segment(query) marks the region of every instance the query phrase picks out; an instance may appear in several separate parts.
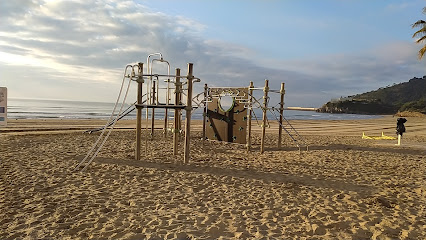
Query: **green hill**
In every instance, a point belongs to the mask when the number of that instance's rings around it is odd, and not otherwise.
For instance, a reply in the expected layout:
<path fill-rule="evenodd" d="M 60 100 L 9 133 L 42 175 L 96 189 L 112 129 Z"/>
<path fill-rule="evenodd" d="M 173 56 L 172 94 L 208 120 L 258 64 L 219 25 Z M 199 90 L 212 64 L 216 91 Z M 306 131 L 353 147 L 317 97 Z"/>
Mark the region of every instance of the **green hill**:
<path fill-rule="evenodd" d="M 426 75 L 421 78 L 413 78 L 406 82 L 383 88 L 373 91 L 331 101 L 325 104 L 317 110 L 320 112 L 339 113 L 373 114 L 393 114 L 404 111 L 418 112 L 426 114 Z"/>

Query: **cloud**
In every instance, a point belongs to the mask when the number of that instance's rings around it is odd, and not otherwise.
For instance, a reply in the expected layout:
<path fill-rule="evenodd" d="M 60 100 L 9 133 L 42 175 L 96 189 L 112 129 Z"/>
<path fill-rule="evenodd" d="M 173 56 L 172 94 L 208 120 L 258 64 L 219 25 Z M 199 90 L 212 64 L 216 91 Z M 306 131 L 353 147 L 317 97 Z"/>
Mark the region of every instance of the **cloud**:
<path fill-rule="evenodd" d="M 300 59 L 288 60 L 272 59 L 244 46 L 215 39 L 203 39 L 203 32 L 208 31 L 208 27 L 189 18 L 181 16 L 172 16 L 159 12 L 155 12 L 144 6 L 132 1 L 114 1 L 110 0 L 88 1 L 37 1 L 0 1 L 0 14 L 0 83 L 5 82 L 14 97 L 57 98 L 77 100 L 115 101 L 125 65 L 132 62 L 145 62 L 149 53 L 162 52 L 171 65 L 172 73 L 176 67 L 182 68 L 182 74 L 186 74 L 186 62 L 194 62 L 194 75 L 201 78 L 203 82 L 213 86 L 246 86 L 253 80 L 256 86 L 262 87 L 266 78 L 270 80 L 271 88 L 279 89 L 281 82 L 286 82 L 286 101 L 289 106 L 319 106 L 331 98 L 364 92 L 396 82 L 405 81 L 423 72 L 423 66 L 416 59 L 417 46 L 412 43 L 397 42 L 360 53 L 324 56 L 313 59 Z M 197 84 L 195 90 L 201 92 L 204 84 Z M 154 66 L 162 72 L 166 68 Z"/>
<path fill-rule="evenodd" d="M 338 54 L 319 57 L 311 59 L 278 61 L 268 62 L 269 66 L 276 68 L 281 67 L 293 72 L 296 78 L 287 80 L 297 89 L 292 89 L 292 91 L 311 94 L 317 96 L 316 100 L 321 99 L 323 103 L 331 98 L 342 96 L 352 95 L 378 89 L 385 86 L 406 81 L 414 77 L 420 77 L 424 75 L 424 63 L 415 58 L 418 47 L 414 43 L 408 42 L 392 42 L 373 49 L 368 49 L 363 52 L 348 54 Z"/>
<path fill-rule="evenodd" d="M 417 3 L 414 1 L 410 2 L 406 1 L 402 1 L 402 2 L 391 3 L 388 5 L 387 5 L 385 9 L 392 12 L 396 11 L 400 11 L 407 8 L 415 6 L 417 6 Z"/>

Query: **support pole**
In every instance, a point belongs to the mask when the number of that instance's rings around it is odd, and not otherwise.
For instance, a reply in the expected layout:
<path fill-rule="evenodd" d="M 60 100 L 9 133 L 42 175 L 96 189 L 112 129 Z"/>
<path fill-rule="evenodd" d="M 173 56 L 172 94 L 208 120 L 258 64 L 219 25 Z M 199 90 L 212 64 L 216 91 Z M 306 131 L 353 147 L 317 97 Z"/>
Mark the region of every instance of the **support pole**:
<path fill-rule="evenodd" d="M 165 111 L 164 122 L 164 137 L 167 137 L 167 132 L 168 128 L 167 130 L 168 126 L 167 127 L 168 123 L 168 110 L 166 107 Z M 169 102 L 166 102 L 167 105 L 169 105 Z"/>
<path fill-rule="evenodd" d="M 262 112 L 263 110 L 262 127 L 261 146 L 261 153 L 264 153 L 264 145 L 266 130 L 267 116 L 266 118 L 267 109 L 268 105 L 267 104 L 269 88 L 269 81 L 267 80 L 265 80 L 264 94 L 263 101 L 263 107 Z"/>
<path fill-rule="evenodd" d="M 155 116 L 155 108 L 152 108 L 151 113 L 151 140 L 153 139 L 154 135 Z M 155 98 L 156 92 L 156 82 L 155 79 L 152 83 L 152 103 L 153 105 L 156 104 L 156 96 Z"/>
<path fill-rule="evenodd" d="M 173 139 L 173 154 L 176 155 L 178 154 L 178 143 L 179 139 L 180 121 L 180 109 L 176 108 L 174 111 L 174 120 Z M 180 79 L 180 69 L 176 67 L 176 71 L 175 92 L 175 105 L 180 105 L 181 103 L 181 93 L 182 89 Z"/>
<path fill-rule="evenodd" d="M 142 117 L 142 109 L 138 108 L 137 107 L 136 134 L 136 145 L 135 158 L 136 160 L 140 160 L 141 148 L 141 131 L 142 125 L 141 121 Z M 138 63 L 139 67 L 139 77 L 137 81 L 138 85 L 137 92 L 137 104 L 142 104 L 142 89 L 143 83 L 144 81 L 142 76 L 143 74 L 143 63 Z"/>
<path fill-rule="evenodd" d="M 207 110 L 207 102 L 208 86 L 209 85 L 205 84 L 204 89 L 204 98 L 203 105 L 204 103 L 203 116 L 203 125 L 202 138 L 203 142 L 205 141 L 206 137 L 206 126 Z"/>
<path fill-rule="evenodd" d="M 168 127 L 168 110 L 166 107 L 165 111 L 164 124 L 164 135 L 165 139 L 167 137 Z M 169 94 L 170 90 L 169 87 L 170 83 L 170 79 L 167 80 L 167 85 L 166 100 L 166 104 L 169 105 L 170 103 L 170 92 Z M 170 69 L 169 67 L 169 73 L 167 74 L 170 74 Z"/>
<path fill-rule="evenodd" d="M 192 102 L 192 89 L 193 81 L 192 83 L 193 77 L 193 64 L 188 62 L 187 86 L 188 85 L 187 99 L 186 110 L 186 114 L 185 135 L 185 139 L 184 158 L 184 162 L 185 164 L 189 163 L 190 153 L 190 126 L 191 122 Z"/>
<path fill-rule="evenodd" d="M 251 149 L 251 132 L 252 126 L 251 121 L 252 123 L 252 119 L 253 95 L 253 91 L 254 85 L 252 81 L 251 80 L 249 87 L 249 107 L 250 107 L 248 111 L 247 118 L 248 120 L 247 124 L 248 130 L 247 145 L 247 151 L 250 151 Z"/>
<path fill-rule="evenodd" d="M 281 148 L 282 140 L 282 126 L 283 120 L 284 102 L 284 98 L 285 90 L 284 88 L 285 84 L 283 83 L 281 83 L 280 96 L 280 107 L 279 112 L 280 110 L 279 124 L 278 141 L 278 148 Z"/>
<path fill-rule="evenodd" d="M 401 144 L 401 136 L 402 135 L 398 134 L 398 141 L 397 145 L 400 146 Z"/>

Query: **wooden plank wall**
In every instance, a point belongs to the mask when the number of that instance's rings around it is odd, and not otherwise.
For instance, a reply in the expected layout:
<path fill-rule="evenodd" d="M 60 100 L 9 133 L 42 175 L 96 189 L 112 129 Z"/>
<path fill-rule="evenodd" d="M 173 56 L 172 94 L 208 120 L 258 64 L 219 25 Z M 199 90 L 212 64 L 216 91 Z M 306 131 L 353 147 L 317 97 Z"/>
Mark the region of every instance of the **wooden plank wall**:
<path fill-rule="evenodd" d="M 224 141 L 229 142 L 235 143 L 246 144 L 247 126 L 247 110 L 244 106 L 244 103 L 239 102 L 238 100 L 234 100 L 234 107 L 230 110 L 226 112 L 221 109 L 219 105 L 219 98 L 212 98 L 212 101 L 208 103 L 207 107 L 206 126 L 206 138 L 212 140 Z M 239 91 L 239 96 L 248 95 L 247 88 L 240 88 Z"/>

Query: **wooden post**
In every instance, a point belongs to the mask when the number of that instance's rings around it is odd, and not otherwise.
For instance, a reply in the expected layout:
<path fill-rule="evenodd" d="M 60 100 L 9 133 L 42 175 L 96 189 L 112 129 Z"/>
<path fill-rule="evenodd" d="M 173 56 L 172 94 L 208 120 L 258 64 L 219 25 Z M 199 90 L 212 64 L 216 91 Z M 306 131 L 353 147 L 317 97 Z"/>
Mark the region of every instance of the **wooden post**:
<path fill-rule="evenodd" d="M 164 112 L 164 137 L 167 137 L 168 124 L 169 118 L 169 112 L 167 108 L 166 108 Z M 169 105 L 170 103 L 170 88 L 169 90 L 170 84 L 170 80 L 168 77 L 167 81 L 167 85 L 166 100 L 166 105 Z M 169 76 L 170 74 L 170 69 L 169 71 Z"/>
<path fill-rule="evenodd" d="M 165 114 L 164 119 L 165 117 L 164 122 L 164 137 L 167 137 L 167 132 L 168 128 L 167 130 L 168 126 L 167 127 L 168 123 L 168 110 L 166 107 L 165 112 Z M 170 103 L 166 102 L 167 105 L 170 105 L 168 104 Z"/>
<path fill-rule="evenodd" d="M 180 134 L 183 128 L 182 123 L 182 110 L 180 109 L 178 109 L 177 120 L 177 127 L 179 135 L 178 135 L 180 138 Z M 178 101 L 179 105 L 183 105 L 182 99 L 183 93 L 183 84 L 184 83 L 180 82 L 180 90 L 178 94 Z M 179 73 L 180 75 L 180 71 L 179 69 Z"/>
<path fill-rule="evenodd" d="M 262 112 L 263 110 L 262 127 L 261 146 L 261 153 L 264 153 L 264 144 L 265 138 L 266 128 L 267 116 L 266 118 L 267 111 L 267 107 L 269 87 L 269 81 L 267 80 L 265 80 L 264 94 L 263 101 L 263 107 Z"/>
<path fill-rule="evenodd" d="M 247 124 L 248 130 L 247 145 L 247 151 L 250 151 L 251 149 L 251 130 L 252 126 L 251 121 L 252 123 L 252 119 L 253 95 L 253 91 L 254 85 L 252 81 L 251 80 L 249 87 L 249 105 L 250 107 L 248 111 L 247 117 L 248 121 Z"/>
<path fill-rule="evenodd" d="M 141 131 L 142 125 L 141 121 L 142 115 L 142 110 L 141 108 L 137 108 L 136 133 L 136 144 L 135 159 L 140 161 L 141 143 Z M 143 83 L 144 81 L 142 76 L 143 74 L 143 63 L 138 63 L 139 67 L 139 77 L 137 81 L 138 85 L 137 90 L 137 104 L 142 104 L 142 89 Z"/>
<path fill-rule="evenodd" d="M 168 110 L 166 107 L 165 111 L 164 128 L 164 137 L 167 137 L 168 125 Z M 169 105 L 170 103 L 169 89 L 170 79 L 168 79 L 167 82 L 167 86 L 166 101 L 166 105 Z"/>
<path fill-rule="evenodd" d="M 281 148 L 282 136 L 282 127 L 283 119 L 284 101 L 285 88 L 284 90 L 285 83 L 281 83 L 280 96 L 280 107 L 279 112 L 280 110 L 279 124 L 278 141 L 278 148 Z"/>
<path fill-rule="evenodd" d="M 154 135 L 155 116 L 155 108 L 152 108 L 151 111 L 151 140 L 153 139 Z M 152 83 L 152 105 L 156 105 L 156 96 L 155 98 L 156 90 L 156 83 L 155 79 Z"/>
<path fill-rule="evenodd" d="M 205 84 L 204 89 L 204 98 L 203 105 L 204 103 L 203 116 L 203 125 L 202 138 L 203 142 L 205 141 L 206 137 L 206 126 L 207 110 L 207 102 L 208 86 L 209 85 Z"/>
<path fill-rule="evenodd" d="M 179 139 L 180 121 L 180 109 L 176 108 L 175 107 L 174 114 L 174 120 L 173 139 L 173 154 L 176 155 L 178 154 L 178 143 Z M 181 98 L 180 100 L 181 95 L 182 87 L 180 80 L 180 69 L 176 67 L 176 71 L 175 94 L 175 105 L 180 105 L 181 103 Z"/>
<path fill-rule="evenodd" d="M 189 163 L 190 153 L 190 126 L 191 122 L 192 102 L 192 88 L 193 82 L 192 84 L 193 76 L 193 65 L 192 63 L 188 63 L 187 86 L 188 90 L 187 91 L 187 95 L 186 114 L 185 135 L 184 159 L 184 164 Z"/>

